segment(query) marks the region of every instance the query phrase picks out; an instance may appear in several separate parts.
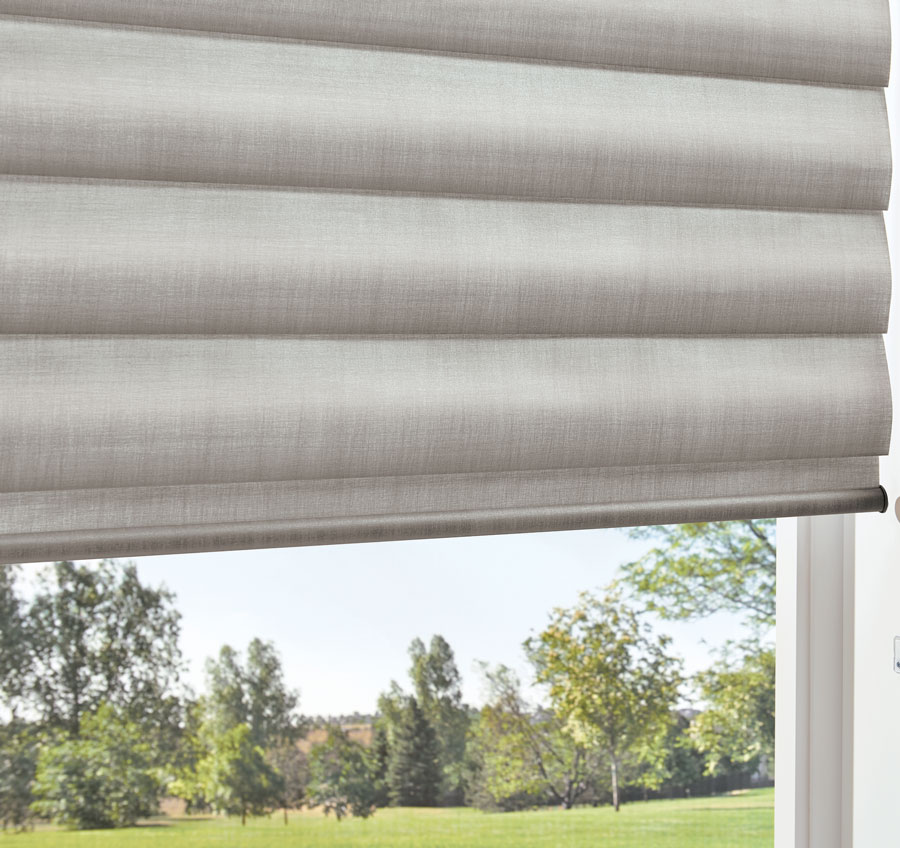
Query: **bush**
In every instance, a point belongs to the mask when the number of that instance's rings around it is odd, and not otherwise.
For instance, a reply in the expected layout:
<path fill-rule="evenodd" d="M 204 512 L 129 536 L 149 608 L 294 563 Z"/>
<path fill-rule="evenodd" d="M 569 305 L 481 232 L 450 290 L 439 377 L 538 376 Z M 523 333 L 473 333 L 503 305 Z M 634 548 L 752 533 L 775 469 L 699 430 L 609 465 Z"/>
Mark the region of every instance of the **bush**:
<path fill-rule="evenodd" d="M 58 737 L 56 743 L 44 748 L 38 758 L 32 808 L 39 815 L 61 824 L 80 829 L 123 827 L 135 824 L 138 818 L 153 814 L 157 810 L 160 785 L 152 767 L 153 759 L 152 750 L 137 725 L 129 721 L 111 706 L 103 705 L 95 713 L 82 717 L 77 738 Z"/>

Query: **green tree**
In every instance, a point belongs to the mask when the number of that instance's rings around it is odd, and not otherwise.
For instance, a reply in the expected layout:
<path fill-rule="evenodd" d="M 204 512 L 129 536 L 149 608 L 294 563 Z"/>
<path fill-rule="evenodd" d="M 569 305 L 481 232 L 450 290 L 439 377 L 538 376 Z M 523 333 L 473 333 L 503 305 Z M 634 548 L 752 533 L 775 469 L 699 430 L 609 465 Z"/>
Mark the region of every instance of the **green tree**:
<path fill-rule="evenodd" d="M 17 590 L 16 582 L 18 574 L 18 567 L 12 565 L 0 566 L 0 704 L 14 721 L 25 698 L 31 676 L 30 641 L 27 626 L 25 606 Z"/>
<path fill-rule="evenodd" d="M 222 733 L 240 724 L 249 726 L 252 743 L 265 749 L 278 748 L 296 741 L 303 732 L 303 724 L 297 712 L 299 696 L 296 691 L 288 689 L 285 683 L 280 658 L 273 644 L 254 638 L 248 646 L 246 663 L 242 663 L 239 653 L 226 644 L 221 648 L 218 660 L 207 660 L 208 704 L 209 718 Z"/>
<path fill-rule="evenodd" d="M 388 779 L 388 771 L 390 759 L 390 746 L 387 731 L 383 724 L 376 722 L 374 729 L 374 736 L 372 745 L 369 751 L 370 771 L 375 791 L 374 803 L 379 807 L 389 806 L 390 801 Z"/>
<path fill-rule="evenodd" d="M 487 687 L 487 701 L 472 729 L 470 746 L 474 772 L 469 782 L 469 799 L 478 806 L 487 809 L 515 810 L 552 802 L 568 810 L 589 792 L 597 777 L 598 758 L 566 733 L 564 723 L 554 713 L 529 706 L 522 695 L 520 681 L 512 670 L 502 665 L 494 669 L 481 664 Z"/>
<path fill-rule="evenodd" d="M 374 813 L 376 806 L 376 788 L 366 750 L 361 744 L 350 739 L 340 727 L 331 727 L 326 742 L 313 748 L 310 760 L 310 771 L 311 779 L 309 789 L 310 805 L 321 806 L 327 815 L 333 812 L 338 821 L 348 814 L 365 818 Z"/>
<path fill-rule="evenodd" d="M 388 780 L 390 800 L 393 806 L 433 806 L 437 803 L 441 782 L 438 742 L 434 731 L 414 696 L 410 696 L 406 700 L 395 729 L 388 769 Z"/>
<path fill-rule="evenodd" d="M 3 828 L 24 829 L 31 817 L 30 805 L 32 801 L 31 787 L 35 774 L 38 751 L 38 737 L 33 728 L 23 721 L 17 719 L 0 726 L 0 818 Z"/>
<path fill-rule="evenodd" d="M 393 744 L 396 729 L 400 722 L 407 696 L 397 682 L 392 680 L 388 691 L 380 694 L 377 704 L 378 715 L 376 721 L 376 727 L 382 728 L 385 732 L 389 747 Z"/>
<path fill-rule="evenodd" d="M 753 765 L 766 770 L 774 760 L 775 652 L 762 636 L 775 622 L 776 555 L 775 519 L 644 527 L 631 532 L 632 537 L 654 539 L 659 543 L 639 560 L 623 566 L 624 582 L 647 602 L 647 607 L 666 619 L 698 620 L 719 611 L 742 615 L 753 636 L 744 644 L 738 660 L 726 655 L 709 670 L 698 676 L 699 691 L 710 710 L 696 719 L 690 734 L 705 755 L 707 771 L 717 773 Z"/>
<path fill-rule="evenodd" d="M 105 562 L 89 566 L 59 561 L 45 576 L 28 612 L 27 630 L 31 648 L 31 695 L 42 720 L 50 727 L 63 727 L 73 738 L 80 732 L 82 716 L 96 712 L 103 703 L 123 709 L 129 718 L 146 728 L 171 721 L 172 696 L 181 671 L 181 657 L 178 645 L 181 617 L 174 607 L 174 595 L 165 589 L 142 585 L 134 565 Z"/>
<path fill-rule="evenodd" d="M 631 531 L 632 538 L 657 540 L 658 544 L 641 558 L 622 567 L 623 581 L 646 600 L 648 608 L 667 620 L 694 620 L 722 611 L 742 614 L 754 628 L 767 628 L 775 623 L 775 523 L 773 519 L 640 527 Z"/>
<path fill-rule="evenodd" d="M 301 806 L 305 798 L 307 786 L 309 782 L 309 764 L 306 754 L 293 743 L 287 743 L 278 748 L 270 749 L 266 755 L 267 761 L 281 777 L 282 787 L 279 803 L 284 813 L 284 823 L 288 824 L 288 809 L 297 809 Z"/>
<path fill-rule="evenodd" d="M 451 647 L 441 635 L 434 635 L 427 650 L 421 639 L 415 638 L 408 649 L 411 661 L 410 676 L 418 703 L 427 720 L 435 732 L 438 746 L 438 759 L 442 775 L 440 796 L 443 803 L 453 805 L 462 803 L 464 796 L 464 768 L 467 734 L 470 720 L 468 707 L 462 702 L 461 679 Z"/>
<path fill-rule="evenodd" d="M 667 792 L 671 794 L 700 780 L 704 772 L 704 757 L 697 748 L 690 733 L 691 722 L 686 714 L 676 711 L 667 726 L 661 726 L 658 736 L 649 740 L 638 752 L 636 760 L 636 771 L 631 780 L 632 784 L 643 789 L 647 798 L 647 791 Z"/>
<path fill-rule="evenodd" d="M 56 743 L 43 747 L 38 758 L 34 790 L 33 809 L 40 815 L 62 824 L 80 829 L 121 827 L 135 824 L 138 818 L 156 812 L 160 787 L 153 761 L 153 752 L 140 727 L 128 719 L 123 711 L 108 705 L 100 705 L 94 713 L 82 714 L 78 733 L 74 735 L 59 734 Z"/>
<path fill-rule="evenodd" d="M 620 805 L 620 780 L 627 760 L 639 754 L 669 724 L 682 679 L 680 661 L 668 652 L 670 640 L 667 636 L 653 636 L 648 625 L 612 591 L 601 600 L 585 592 L 573 609 L 555 609 L 547 629 L 526 641 L 526 649 L 537 671 L 535 681 L 547 685 L 554 712 L 563 722 L 574 741 L 588 749 L 596 748 L 605 755 L 610 769 L 612 800 L 617 812 Z"/>
<path fill-rule="evenodd" d="M 240 815 L 242 825 L 246 824 L 247 816 L 263 815 L 282 801 L 284 792 L 283 778 L 268 762 L 264 750 L 253 742 L 251 730 L 246 724 L 239 724 L 223 732 L 213 732 L 210 727 L 204 730 L 208 740 L 208 753 L 198 764 L 197 777 L 202 794 L 208 804 L 217 811 L 230 815 Z"/>
<path fill-rule="evenodd" d="M 187 699 L 184 706 L 183 718 L 176 746 L 168 766 L 167 792 L 173 796 L 185 800 L 187 813 L 207 811 L 210 807 L 205 795 L 205 790 L 199 779 L 197 771 L 200 763 L 209 753 L 209 747 L 205 724 L 206 706 L 202 699 Z"/>
<path fill-rule="evenodd" d="M 693 739 L 706 758 L 707 771 L 713 775 L 753 765 L 766 774 L 774 762 L 775 702 L 775 653 L 773 648 L 751 643 L 743 646 L 743 654 L 735 661 L 726 654 L 711 669 L 698 676 L 702 698 L 708 706 L 695 720 L 691 729 Z"/>

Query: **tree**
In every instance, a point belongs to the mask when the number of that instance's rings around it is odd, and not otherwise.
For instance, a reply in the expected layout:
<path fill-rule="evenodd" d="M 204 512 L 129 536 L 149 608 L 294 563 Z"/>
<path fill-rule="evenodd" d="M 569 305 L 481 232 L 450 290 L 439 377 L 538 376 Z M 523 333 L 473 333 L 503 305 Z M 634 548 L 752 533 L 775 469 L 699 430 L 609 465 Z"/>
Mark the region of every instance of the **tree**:
<path fill-rule="evenodd" d="M 614 591 L 600 599 L 583 592 L 578 605 L 568 610 L 558 608 L 552 613 L 550 623 L 542 633 L 526 641 L 526 649 L 537 671 L 535 681 L 548 685 L 553 708 L 576 743 L 602 751 L 610 767 L 612 799 L 617 812 L 620 805 L 620 778 L 627 757 L 634 756 L 650 743 L 670 721 L 682 679 L 680 660 L 667 653 L 671 639 L 665 636 L 653 637 L 649 627 Z"/>
<path fill-rule="evenodd" d="M 102 704 L 94 713 L 82 714 L 79 731 L 74 736 L 60 733 L 55 744 L 44 747 L 39 755 L 35 780 L 33 809 L 40 815 L 62 824 L 81 829 L 121 827 L 135 824 L 138 818 L 156 812 L 160 787 L 153 766 L 153 753 L 138 725 L 128 719 L 123 710 Z"/>
<path fill-rule="evenodd" d="M 371 773 L 366 751 L 362 745 L 350 739 L 340 727 L 331 727 L 326 742 L 312 749 L 310 767 L 311 780 L 309 788 L 311 806 L 322 806 L 326 815 L 333 812 L 338 820 L 349 814 L 358 817 L 366 818 L 374 813 L 376 806 L 376 787 Z"/>
<path fill-rule="evenodd" d="M 687 787 L 700 780 L 704 771 L 704 758 L 694 744 L 690 733 L 691 721 L 687 712 L 675 711 L 668 726 L 661 726 L 659 734 L 638 751 L 635 773 L 631 782 L 644 790 L 645 800 L 649 791 L 661 792 L 667 789 L 671 792 Z"/>
<path fill-rule="evenodd" d="M 210 719 L 222 733 L 242 723 L 248 726 L 252 743 L 265 749 L 279 748 L 295 742 L 303 732 L 303 726 L 297 711 L 299 696 L 297 692 L 286 687 L 280 658 L 273 644 L 254 638 L 248 646 L 246 664 L 242 664 L 240 655 L 228 645 L 222 647 L 217 661 L 207 660 L 207 674 L 209 694 L 207 701 Z"/>
<path fill-rule="evenodd" d="M 59 561 L 44 578 L 28 612 L 27 631 L 32 653 L 31 696 L 45 724 L 63 728 L 74 738 L 79 734 L 83 715 L 94 713 L 105 703 L 124 710 L 129 718 L 146 728 L 169 720 L 171 713 L 161 707 L 169 702 L 181 670 L 181 657 L 178 645 L 181 617 L 174 607 L 174 594 L 163 588 L 152 588 L 140 583 L 134 564 L 114 564 L 106 561 L 91 566 Z"/>
<path fill-rule="evenodd" d="M 640 527 L 631 531 L 632 538 L 655 539 L 660 543 L 638 560 L 622 566 L 624 582 L 647 600 L 648 608 L 667 620 L 702 618 L 716 612 L 724 611 L 742 614 L 755 628 L 767 628 L 775 623 L 775 520 L 767 519 Z"/>
<path fill-rule="evenodd" d="M 167 787 L 168 794 L 185 800 L 187 813 L 210 810 L 210 806 L 205 796 L 205 787 L 201 784 L 198 774 L 199 763 L 210 753 L 209 740 L 205 723 L 206 705 L 202 699 L 187 699 L 184 706 L 183 719 L 176 745 L 168 765 L 170 772 Z"/>
<path fill-rule="evenodd" d="M 762 647 L 750 642 L 736 661 L 724 655 L 714 667 L 698 676 L 701 695 L 709 707 L 695 719 L 691 732 L 697 746 L 705 755 L 708 772 L 712 774 L 726 772 L 735 767 L 757 766 L 765 774 L 774 761 L 775 701 L 775 652 L 771 646 Z"/>
<path fill-rule="evenodd" d="M 0 566 L 0 705 L 8 711 L 10 717 L 14 720 L 27 692 L 30 677 L 31 659 L 24 604 L 16 590 L 18 566 Z"/>
<path fill-rule="evenodd" d="M 389 798 L 393 806 L 433 806 L 437 803 L 441 780 L 437 737 L 414 696 L 410 696 L 406 700 L 395 730 L 388 770 Z"/>
<path fill-rule="evenodd" d="M 469 712 L 462 700 L 461 679 L 451 647 L 441 635 L 434 635 L 427 651 L 421 639 L 415 638 L 408 649 L 411 661 L 410 675 L 417 701 L 436 736 L 438 748 L 438 758 L 442 776 L 440 793 L 445 804 L 454 805 L 461 803 L 464 797 L 464 764 L 469 718 Z"/>
<path fill-rule="evenodd" d="M 297 809 L 301 806 L 304 800 L 309 779 L 309 766 L 306 754 L 293 743 L 289 743 L 267 752 L 266 756 L 269 763 L 281 777 L 282 785 L 281 797 L 279 802 L 284 812 L 284 823 L 288 824 L 288 809 Z"/>
<path fill-rule="evenodd" d="M 390 759 L 390 746 L 387 731 L 383 724 L 375 722 L 374 731 L 374 737 L 369 753 L 370 771 L 375 791 L 374 802 L 376 806 L 381 807 L 389 806 L 390 800 L 388 778 L 388 771 Z"/>
<path fill-rule="evenodd" d="M 765 769 L 774 755 L 775 653 L 762 637 L 764 631 L 775 623 L 775 523 L 774 519 L 644 527 L 631 532 L 632 537 L 657 539 L 660 543 L 639 560 L 623 566 L 625 582 L 647 601 L 647 606 L 663 618 L 694 620 L 722 611 L 743 615 L 754 636 L 743 644 L 742 657 L 735 662 L 724 656 L 713 668 L 697 677 L 702 696 L 711 708 L 694 722 L 692 737 L 705 754 L 709 773 L 718 773 L 755 763 Z"/>
<path fill-rule="evenodd" d="M 530 707 L 522 696 L 520 681 L 513 671 L 502 665 L 493 670 L 482 664 L 488 690 L 487 701 L 472 732 L 471 745 L 475 768 L 469 787 L 470 799 L 479 807 L 506 810 L 522 809 L 536 804 L 553 803 L 569 809 L 588 792 L 597 776 L 597 758 L 566 734 L 564 724 L 552 712 Z"/>
<path fill-rule="evenodd" d="M 303 731 L 303 723 L 297 712 L 298 694 L 285 686 L 280 659 L 273 644 L 254 638 L 248 646 L 246 664 L 236 650 L 226 644 L 221 648 L 218 659 L 207 661 L 208 696 L 198 701 L 190 715 L 180 749 L 180 762 L 169 791 L 187 802 L 189 809 L 213 808 L 231 815 L 240 815 L 243 823 L 248 815 L 259 815 L 278 805 L 286 811 L 299 805 L 303 799 L 307 776 L 305 755 L 296 749 L 296 741 Z"/>
<path fill-rule="evenodd" d="M 213 732 L 209 726 L 204 730 L 208 740 L 208 753 L 198 764 L 197 777 L 202 793 L 208 804 L 218 811 L 230 815 L 240 815 L 242 825 L 246 824 L 247 815 L 262 815 L 281 802 L 284 795 L 283 777 L 267 762 L 264 750 L 253 742 L 251 730 L 246 724 L 239 724 L 221 733 Z"/>
<path fill-rule="evenodd" d="M 37 735 L 31 727 L 21 720 L 16 719 L 0 727 L 0 818 L 3 828 L 24 829 L 31 817 L 30 805 L 32 801 L 31 787 L 34 779 L 39 748 Z"/>

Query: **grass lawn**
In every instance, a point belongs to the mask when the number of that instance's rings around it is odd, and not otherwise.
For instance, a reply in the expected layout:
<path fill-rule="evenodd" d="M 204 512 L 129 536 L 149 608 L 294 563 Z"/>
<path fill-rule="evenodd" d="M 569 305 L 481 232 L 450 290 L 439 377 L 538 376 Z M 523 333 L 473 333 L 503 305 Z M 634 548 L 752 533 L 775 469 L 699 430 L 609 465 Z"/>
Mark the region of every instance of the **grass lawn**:
<path fill-rule="evenodd" d="M 87 848 L 93 846 L 132 848 L 215 848 L 219 846 L 307 848 L 706 848 L 770 848 L 773 844 L 773 789 L 763 789 L 727 796 L 627 804 L 617 816 L 609 807 L 488 814 L 465 808 L 439 809 L 383 809 L 367 820 L 349 819 L 339 822 L 315 812 L 294 813 L 285 827 L 280 813 L 269 819 L 252 819 L 242 828 L 239 819 L 203 818 L 164 819 L 128 830 L 71 832 L 47 829 L 0 838 L 3 846 L 27 848 Z"/>

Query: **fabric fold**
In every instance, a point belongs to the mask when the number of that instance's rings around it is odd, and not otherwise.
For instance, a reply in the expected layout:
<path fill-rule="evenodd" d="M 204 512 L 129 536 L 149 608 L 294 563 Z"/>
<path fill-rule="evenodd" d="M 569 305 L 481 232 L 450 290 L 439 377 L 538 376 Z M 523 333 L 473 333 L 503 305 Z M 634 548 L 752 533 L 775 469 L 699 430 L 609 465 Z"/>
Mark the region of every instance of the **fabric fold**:
<path fill-rule="evenodd" d="M 879 90 L 521 63 L 311 44 L 213 38 L 193 33 L 87 27 L 5 18 L 0 24 L 5 95 L 0 104 L 0 171 L 8 174 L 178 181 L 610 202 L 871 210 L 887 208 L 891 160 L 884 94 Z"/>
<path fill-rule="evenodd" d="M 888 5 L 884 0 L 790 0 L 757 0 L 752 4 L 714 0 L 656 0 L 650 5 L 629 0 L 567 0 L 564 6 L 544 0 L 444 0 L 435 3 L 418 0 L 248 0 L 155 0 L 151 3 L 123 3 L 119 0 L 0 0 L 0 12 L 88 21 L 381 46 L 647 68 L 670 71 L 793 79 L 851 85 L 886 86 L 890 57 Z"/>

